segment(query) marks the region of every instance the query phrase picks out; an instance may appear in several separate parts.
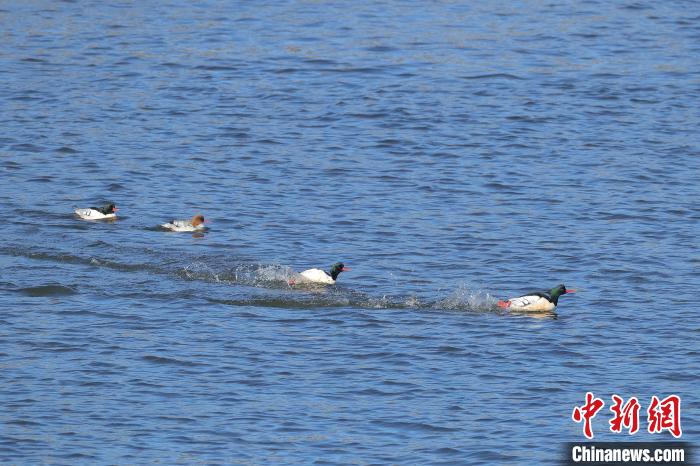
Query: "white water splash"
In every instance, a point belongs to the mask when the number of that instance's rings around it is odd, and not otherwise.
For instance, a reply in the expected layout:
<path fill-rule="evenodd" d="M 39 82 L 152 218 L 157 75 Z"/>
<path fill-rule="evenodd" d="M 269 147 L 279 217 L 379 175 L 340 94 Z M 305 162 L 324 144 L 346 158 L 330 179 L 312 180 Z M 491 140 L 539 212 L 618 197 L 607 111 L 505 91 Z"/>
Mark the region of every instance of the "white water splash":
<path fill-rule="evenodd" d="M 437 309 L 458 310 L 466 310 L 480 312 L 493 312 L 500 311 L 497 305 L 498 299 L 494 297 L 484 290 L 478 289 L 475 290 L 465 286 L 460 286 L 446 298 L 435 303 L 432 307 Z"/>
<path fill-rule="evenodd" d="M 292 269 L 286 266 L 265 264 L 241 264 L 229 269 L 218 270 L 211 266 L 200 261 L 196 261 L 182 268 L 182 272 L 185 277 L 191 280 L 201 280 L 218 283 L 223 283 L 233 285 L 243 285 L 267 288 L 273 288 L 288 287 L 289 280 L 296 275 Z"/>
<path fill-rule="evenodd" d="M 187 265 L 183 269 L 183 273 L 186 278 L 192 280 L 203 280 L 218 283 L 222 282 L 218 274 L 212 267 L 205 263 L 200 261 L 198 261 Z"/>

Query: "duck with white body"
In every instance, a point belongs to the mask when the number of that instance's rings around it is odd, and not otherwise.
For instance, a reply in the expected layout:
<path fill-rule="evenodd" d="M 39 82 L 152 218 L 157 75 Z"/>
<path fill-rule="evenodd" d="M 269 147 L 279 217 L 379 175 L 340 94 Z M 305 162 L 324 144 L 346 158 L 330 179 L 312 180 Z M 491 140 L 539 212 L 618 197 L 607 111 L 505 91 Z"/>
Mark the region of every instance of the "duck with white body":
<path fill-rule="evenodd" d="M 93 220 L 112 219 L 116 218 L 116 211 L 118 210 L 115 204 L 110 203 L 102 207 L 79 208 L 74 211 L 81 219 L 89 220 Z"/>
<path fill-rule="evenodd" d="M 346 267 L 342 262 L 336 262 L 331 268 L 329 272 L 316 268 L 309 269 L 304 271 L 299 274 L 302 278 L 299 282 L 307 283 L 324 284 L 331 285 L 335 284 L 338 277 L 341 272 L 349 271 L 351 269 Z M 296 284 L 296 280 L 290 280 L 288 284 L 292 285 Z"/>
<path fill-rule="evenodd" d="M 506 301 L 501 300 L 497 303 L 499 307 L 513 311 L 540 312 L 547 312 L 555 310 L 560 296 L 571 293 L 575 293 L 576 290 L 566 289 L 565 285 L 561 284 L 548 291 L 536 292 L 529 293 L 525 295 L 513 298 Z"/>
<path fill-rule="evenodd" d="M 191 232 L 203 230 L 205 228 L 204 221 L 205 223 L 204 215 L 198 214 L 193 216 L 191 220 L 172 220 L 169 222 L 161 225 L 162 228 L 172 231 L 177 232 Z"/>

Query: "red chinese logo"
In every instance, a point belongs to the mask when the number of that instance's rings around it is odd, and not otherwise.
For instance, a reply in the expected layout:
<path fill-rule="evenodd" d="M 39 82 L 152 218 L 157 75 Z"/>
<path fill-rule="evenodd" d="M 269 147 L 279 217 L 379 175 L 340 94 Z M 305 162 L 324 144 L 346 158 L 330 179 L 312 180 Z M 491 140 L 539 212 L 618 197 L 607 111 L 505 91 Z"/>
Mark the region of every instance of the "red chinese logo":
<path fill-rule="evenodd" d="M 680 422 L 680 397 L 675 395 L 671 395 L 660 401 L 656 396 L 652 396 L 650 405 L 647 411 L 648 417 L 648 433 L 658 433 L 667 430 L 676 438 L 681 437 L 682 433 Z"/>
<path fill-rule="evenodd" d="M 614 402 L 610 409 L 615 415 L 613 419 L 609 421 L 611 432 L 621 433 L 623 427 L 627 428 L 630 435 L 635 434 L 639 429 L 639 415 L 640 405 L 636 397 L 631 398 L 622 406 L 623 399 L 617 395 L 612 395 L 612 399 Z"/>
<path fill-rule="evenodd" d="M 604 406 L 604 402 L 601 399 L 595 398 L 591 392 L 586 392 L 586 403 L 582 406 L 576 406 L 572 413 L 572 418 L 576 423 L 584 422 L 584 426 L 583 431 L 585 436 L 589 439 L 593 438 L 591 422 L 597 413 Z"/>
<path fill-rule="evenodd" d="M 671 395 L 661 400 L 656 396 L 652 396 L 647 412 L 648 432 L 652 434 L 667 431 L 677 438 L 682 436 L 680 416 L 680 397 L 676 395 Z M 613 403 L 609 410 L 615 415 L 609 422 L 610 431 L 614 433 L 621 433 L 625 428 L 631 436 L 639 431 L 639 415 L 641 407 L 637 397 L 632 397 L 625 403 L 623 398 L 613 393 L 612 398 Z M 586 392 L 585 403 L 581 406 L 575 406 L 572 413 L 572 419 L 577 423 L 583 422 L 583 432 L 586 438 L 590 439 L 594 437 L 592 427 L 592 420 L 605 404 L 603 400 L 595 397 L 591 392 Z"/>

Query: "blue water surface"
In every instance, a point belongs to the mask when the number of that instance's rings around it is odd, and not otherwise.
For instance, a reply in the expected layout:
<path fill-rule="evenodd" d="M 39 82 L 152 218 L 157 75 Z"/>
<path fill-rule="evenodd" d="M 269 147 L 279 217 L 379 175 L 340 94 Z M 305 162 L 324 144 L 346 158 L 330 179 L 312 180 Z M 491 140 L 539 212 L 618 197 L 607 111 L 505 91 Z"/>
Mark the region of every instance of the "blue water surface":
<path fill-rule="evenodd" d="M 240 2 L 172 0 L 168 2 L 3 2 L 0 10 L 0 276 L 0 460 L 13 464 L 559 464 L 565 442 L 585 440 L 571 413 L 589 390 L 607 403 L 593 422 L 595 440 L 669 440 L 670 434 L 646 434 L 646 410 L 651 396 L 681 395 L 683 440 L 696 442 L 700 433 L 700 316 L 696 299 L 700 285 L 700 5 L 694 1 L 472 2 Z M 500 310 L 496 300 L 562 283 L 579 291 L 561 298 L 556 314 L 526 315 Z M 642 431 L 634 436 L 609 432 L 611 394 L 640 398 Z M 338 260 L 353 268 L 328 289 L 291 286 L 286 282 L 307 267 L 327 268 Z M 212 221 L 204 234 L 175 234 L 158 230 L 158 224 L 199 212 Z M 112 201 L 121 208 L 115 222 L 81 222 L 71 210 Z"/>

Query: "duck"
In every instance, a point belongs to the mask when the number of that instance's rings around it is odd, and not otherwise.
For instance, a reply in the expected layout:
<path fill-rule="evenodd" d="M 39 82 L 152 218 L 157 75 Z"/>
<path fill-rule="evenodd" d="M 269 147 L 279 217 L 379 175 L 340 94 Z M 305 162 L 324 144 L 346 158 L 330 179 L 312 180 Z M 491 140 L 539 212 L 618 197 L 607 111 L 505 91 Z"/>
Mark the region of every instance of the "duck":
<path fill-rule="evenodd" d="M 329 285 L 335 284 L 340 273 L 351 270 L 352 269 L 346 267 L 342 262 L 338 262 L 332 265 L 329 272 L 316 268 L 306 270 L 300 273 L 304 283 L 311 283 Z M 289 281 L 289 285 L 293 285 L 297 282 L 293 279 Z"/>
<path fill-rule="evenodd" d="M 102 207 L 79 208 L 74 211 L 81 219 L 89 220 L 93 220 L 110 219 L 116 218 L 116 214 L 117 208 L 113 202 Z"/>
<path fill-rule="evenodd" d="M 577 292 L 573 289 L 567 289 L 564 284 L 560 284 L 548 291 L 531 292 L 525 295 L 505 300 L 499 300 L 497 304 L 500 308 L 507 309 L 513 311 L 547 312 L 555 310 L 560 296 Z"/>
<path fill-rule="evenodd" d="M 167 229 L 171 231 L 180 232 L 191 232 L 201 230 L 205 228 L 204 224 L 205 220 L 203 215 L 199 214 L 195 214 L 191 220 L 171 220 L 170 222 L 162 224 L 161 227 Z"/>

